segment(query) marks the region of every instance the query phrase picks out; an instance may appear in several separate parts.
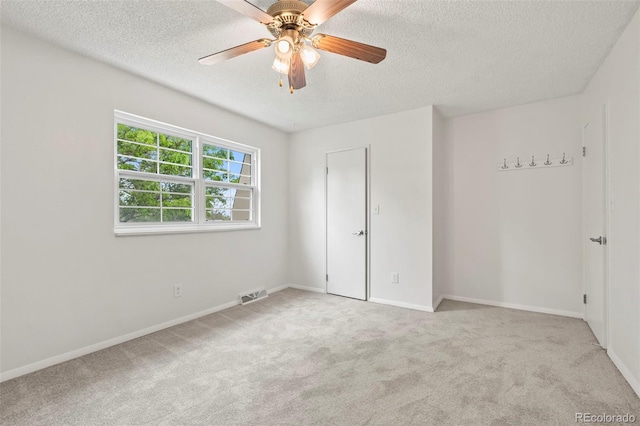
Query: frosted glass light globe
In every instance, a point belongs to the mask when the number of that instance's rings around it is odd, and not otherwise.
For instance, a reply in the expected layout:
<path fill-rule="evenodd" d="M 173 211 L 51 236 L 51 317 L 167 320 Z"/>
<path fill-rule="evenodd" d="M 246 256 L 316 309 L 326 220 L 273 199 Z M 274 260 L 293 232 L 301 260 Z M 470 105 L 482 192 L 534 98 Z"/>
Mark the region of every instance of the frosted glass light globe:
<path fill-rule="evenodd" d="M 273 63 L 272 68 L 273 69 L 279 73 L 283 74 L 287 74 L 289 70 L 289 62 L 278 57 L 276 57 Z"/>
<path fill-rule="evenodd" d="M 284 40 L 280 40 L 277 44 L 277 48 L 280 53 L 285 54 L 291 49 L 291 46 L 288 41 Z"/>
<path fill-rule="evenodd" d="M 316 50 L 309 46 L 304 43 L 300 49 L 300 56 L 307 69 L 311 69 L 316 65 L 320 58 L 320 56 Z"/>

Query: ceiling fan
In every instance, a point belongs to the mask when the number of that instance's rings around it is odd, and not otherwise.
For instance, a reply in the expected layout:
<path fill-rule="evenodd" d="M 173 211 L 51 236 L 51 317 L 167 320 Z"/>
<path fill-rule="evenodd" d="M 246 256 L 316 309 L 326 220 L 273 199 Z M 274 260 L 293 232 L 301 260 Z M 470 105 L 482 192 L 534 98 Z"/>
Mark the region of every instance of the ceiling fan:
<path fill-rule="evenodd" d="M 220 3 L 257 21 L 266 26 L 275 39 L 263 38 L 200 58 L 199 62 L 204 65 L 212 65 L 275 44 L 276 56 L 272 68 L 282 74 L 287 74 L 291 93 L 306 86 L 304 67 L 311 69 L 318 61 L 320 56 L 313 48 L 338 54 L 376 64 L 386 58 L 386 50 L 381 48 L 325 34 L 317 34 L 310 38 L 315 28 L 356 1 L 357 0 L 316 0 L 310 6 L 299 0 L 279 0 L 272 4 L 266 12 L 246 0 L 216 0 Z"/>

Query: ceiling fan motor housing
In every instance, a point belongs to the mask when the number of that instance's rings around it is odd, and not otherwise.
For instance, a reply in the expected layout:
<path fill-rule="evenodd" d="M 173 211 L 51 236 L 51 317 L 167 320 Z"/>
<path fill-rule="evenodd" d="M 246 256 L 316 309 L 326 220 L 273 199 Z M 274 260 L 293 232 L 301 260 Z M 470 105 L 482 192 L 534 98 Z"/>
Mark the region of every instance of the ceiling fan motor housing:
<path fill-rule="evenodd" d="M 307 36 L 311 34 L 316 27 L 305 20 L 301 13 L 309 6 L 305 3 L 298 0 L 279 0 L 270 6 L 267 10 L 267 14 L 271 15 L 274 19 L 272 23 L 268 24 L 267 27 L 272 34 L 277 38 L 287 30 L 294 30 L 303 36 Z"/>

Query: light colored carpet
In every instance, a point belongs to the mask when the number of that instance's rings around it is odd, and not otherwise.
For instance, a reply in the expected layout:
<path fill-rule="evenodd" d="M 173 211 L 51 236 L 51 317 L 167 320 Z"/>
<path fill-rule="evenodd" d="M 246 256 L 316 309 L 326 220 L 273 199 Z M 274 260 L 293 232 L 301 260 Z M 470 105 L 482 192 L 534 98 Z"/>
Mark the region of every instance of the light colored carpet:
<path fill-rule="evenodd" d="M 444 301 L 437 313 L 431 314 L 337 297 L 287 289 L 257 303 L 236 307 L 0 384 L 0 422 L 4 425 L 111 425 L 344 424 L 415 425 L 476 424 L 574 424 L 575 412 L 618 414 L 631 413 L 640 419 L 640 401 L 601 348 L 594 346 L 595 338 L 582 320 L 448 301 Z"/>

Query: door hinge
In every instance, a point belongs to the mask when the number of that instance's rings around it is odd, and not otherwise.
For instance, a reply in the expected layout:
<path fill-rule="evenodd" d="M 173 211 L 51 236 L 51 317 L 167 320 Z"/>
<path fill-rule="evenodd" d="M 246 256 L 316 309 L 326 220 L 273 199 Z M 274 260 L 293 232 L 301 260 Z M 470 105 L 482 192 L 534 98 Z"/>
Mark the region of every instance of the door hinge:
<path fill-rule="evenodd" d="M 583 294 L 583 304 L 587 304 L 587 295 L 585 294 Z"/>
<path fill-rule="evenodd" d="M 327 176 L 328 175 L 328 171 L 329 171 L 327 166 L 326 171 Z"/>
<path fill-rule="evenodd" d="M 328 283 L 328 274 L 326 274 L 326 280 Z"/>
<path fill-rule="evenodd" d="M 586 157 L 586 147 L 582 147 L 582 156 L 585 157 Z"/>

